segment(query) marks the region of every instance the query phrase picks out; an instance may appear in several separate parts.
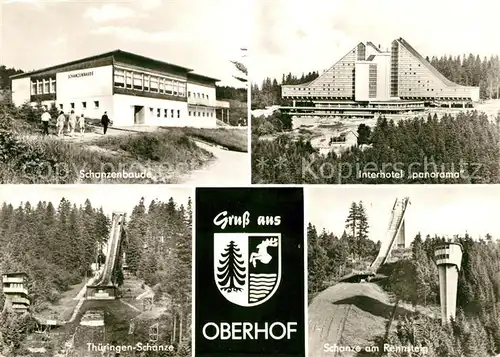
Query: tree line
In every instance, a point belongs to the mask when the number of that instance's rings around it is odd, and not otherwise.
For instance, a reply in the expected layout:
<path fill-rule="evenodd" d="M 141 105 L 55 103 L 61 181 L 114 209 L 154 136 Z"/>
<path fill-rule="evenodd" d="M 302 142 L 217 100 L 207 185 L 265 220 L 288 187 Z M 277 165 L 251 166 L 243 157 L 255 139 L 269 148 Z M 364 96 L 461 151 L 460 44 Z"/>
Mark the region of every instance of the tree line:
<path fill-rule="evenodd" d="M 427 346 L 430 352 L 427 356 L 439 357 L 452 356 L 488 356 L 497 355 L 500 351 L 500 265 L 500 240 L 494 241 L 491 235 L 477 239 L 467 234 L 454 236 L 453 241 L 463 245 L 463 254 L 458 278 L 457 301 L 457 317 L 448 325 L 442 328 L 441 320 L 428 315 L 416 313 L 402 318 L 397 322 L 396 329 L 389 337 L 391 343 L 399 345 Z M 412 258 L 387 265 L 382 273 L 388 275 L 387 281 L 382 284 L 385 289 L 395 296 L 397 300 L 410 302 L 415 306 L 424 307 L 439 306 L 439 280 L 434 255 L 436 247 L 446 241 L 445 237 L 429 236 L 423 238 L 419 233 L 412 242 Z M 395 353 L 390 356 L 402 357 L 407 355 Z"/>
<path fill-rule="evenodd" d="M 500 163 L 500 115 L 495 123 L 490 122 L 486 114 L 474 111 L 455 114 L 444 114 L 442 118 L 429 114 L 426 119 L 418 117 L 396 123 L 381 116 L 372 130 L 368 132 L 365 127 L 358 129 L 364 142 L 371 145 L 367 147 L 353 147 L 338 155 L 332 152 L 322 156 L 311 144 L 310 140 L 301 137 L 297 139 L 285 133 L 280 134 L 275 140 L 261 140 L 254 134 L 252 138 L 252 177 L 254 183 L 302 183 L 306 184 L 349 183 L 487 183 L 500 182 L 499 161 Z M 404 171 L 403 177 L 359 177 L 358 170 L 390 173 Z M 440 173 L 434 176 L 407 176 L 410 170 L 414 173 Z"/>
<path fill-rule="evenodd" d="M 268 77 L 265 78 L 260 86 L 256 83 L 252 84 L 252 110 L 262 108 L 273 105 L 283 105 L 288 103 L 281 98 L 281 85 L 296 85 L 310 82 L 319 77 L 319 72 L 314 71 L 306 74 L 303 74 L 299 77 L 291 73 L 283 74 L 281 82 L 279 84 L 276 78 L 272 79 Z"/>
<path fill-rule="evenodd" d="M 380 242 L 376 243 L 369 239 L 369 227 L 368 218 L 363 202 L 352 202 L 346 215 L 345 225 L 345 229 L 340 237 L 324 229 L 318 233 L 316 227 L 309 222 L 307 230 L 308 254 L 308 293 L 311 295 L 321 291 L 341 277 L 349 273 L 354 269 L 363 269 L 377 254 L 380 247 Z"/>
<path fill-rule="evenodd" d="M 152 201 L 147 208 L 143 198 L 134 208 L 127 225 L 127 240 L 125 248 L 127 262 L 129 271 L 145 281 L 147 285 L 154 287 L 156 301 L 165 296 L 169 296 L 170 305 L 168 310 L 172 317 L 172 341 L 162 341 L 166 344 L 173 342 L 175 346 L 179 346 L 179 355 L 190 356 L 191 340 L 191 291 L 192 211 L 191 200 L 189 200 L 187 206 L 179 205 L 171 198 L 168 202 Z"/>

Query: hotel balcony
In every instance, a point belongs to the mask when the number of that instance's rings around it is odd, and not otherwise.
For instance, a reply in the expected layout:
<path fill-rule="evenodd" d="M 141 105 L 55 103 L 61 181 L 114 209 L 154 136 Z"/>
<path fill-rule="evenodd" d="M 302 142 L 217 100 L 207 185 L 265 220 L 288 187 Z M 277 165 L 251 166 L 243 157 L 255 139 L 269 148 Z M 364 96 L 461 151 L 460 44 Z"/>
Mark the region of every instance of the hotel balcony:
<path fill-rule="evenodd" d="M 8 293 L 17 294 L 21 294 L 28 295 L 28 291 L 26 288 L 14 287 L 4 287 L 3 290 L 4 294 L 10 294 Z"/>
<path fill-rule="evenodd" d="M 22 284 L 25 282 L 25 278 L 22 276 L 17 276 L 15 277 L 11 276 L 3 275 L 2 279 L 3 283 L 18 283 Z"/>
<path fill-rule="evenodd" d="M 30 305 L 30 303 L 29 299 L 21 297 L 13 297 L 11 300 L 13 305 L 17 304 L 24 305 Z"/>

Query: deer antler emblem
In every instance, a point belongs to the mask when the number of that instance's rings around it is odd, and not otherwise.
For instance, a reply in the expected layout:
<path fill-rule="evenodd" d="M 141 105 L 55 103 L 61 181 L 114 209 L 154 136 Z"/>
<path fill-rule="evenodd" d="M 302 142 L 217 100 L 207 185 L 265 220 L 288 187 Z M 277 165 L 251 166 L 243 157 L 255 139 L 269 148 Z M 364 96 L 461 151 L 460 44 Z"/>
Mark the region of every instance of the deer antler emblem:
<path fill-rule="evenodd" d="M 253 266 L 254 267 L 256 266 L 256 262 L 259 261 L 264 264 L 268 264 L 272 259 L 272 256 L 267 252 L 267 248 L 270 247 L 277 247 L 278 245 L 278 239 L 276 238 L 268 238 L 260 243 L 257 247 L 258 252 L 252 252 L 250 256 L 250 262 Z"/>

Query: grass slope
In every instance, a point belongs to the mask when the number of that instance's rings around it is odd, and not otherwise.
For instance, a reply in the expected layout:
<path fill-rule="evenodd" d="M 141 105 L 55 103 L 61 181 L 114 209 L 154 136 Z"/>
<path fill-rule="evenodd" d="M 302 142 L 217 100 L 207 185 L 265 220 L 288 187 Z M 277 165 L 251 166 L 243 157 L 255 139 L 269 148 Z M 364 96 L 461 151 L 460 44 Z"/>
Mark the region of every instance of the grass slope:
<path fill-rule="evenodd" d="M 367 346 L 375 346 L 377 339 L 384 336 L 386 324 L 392 313 L 394 305 L 393 299 L 377 285 L 373 283 L 339 283 L 325 290 L 312 299 L 308 309 L 309 315 L 309 357 L 320 357 L 333 356 L 332 352 L 325 351 L 325 344 L 347 347 L 359 346 L 363 348 Z M 411 313 L 413 309 L 408 305 L 399 303 L 395 318 Z M 344 352 L 335 356 L 361 356 L 355 352 Z"/>

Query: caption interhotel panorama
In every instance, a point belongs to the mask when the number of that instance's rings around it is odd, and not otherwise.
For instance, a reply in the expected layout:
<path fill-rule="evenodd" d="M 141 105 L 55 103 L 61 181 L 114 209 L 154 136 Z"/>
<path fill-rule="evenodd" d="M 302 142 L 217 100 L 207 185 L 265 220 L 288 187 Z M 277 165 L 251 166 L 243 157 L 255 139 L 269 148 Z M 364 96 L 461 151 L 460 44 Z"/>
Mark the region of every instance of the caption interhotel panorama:
<path fill-rule="evenodd" d="M 57 109 L 67 113 L 74 110 L 77 115 L 83 114 L 88 118 L 99 118 L 106 112 L 116 126 L 146 125 L 173 126 L 216 127 L 216 118 L 223 120 L 229 116 L 229 102 L 217 101 L 215 85 L 218 79 L 194 73 L 191 69 L 120 50 L 113 51 L 31 72 L 12 76 L 12 102 L 17 106 L 27 103 L 35 104 L 40 103 L 45 106 L 56 105 Z"/>
<path fill-rule="evenodd" d="M 398 114 L 412 111 L 416 112 L 425 110 L 426 106 L 457 108 L 471 108 L 473 102 L 479 101 L 479 87 L 462 86 L 448 80 L 440 73 L 409 44 L 404 39 L 400 38 L 393 41 L 390 50 L 384 50 L 370 42 L 360 43 L 320 76 L 311 82 L 303 84 L 282 86 L 282 98 L 291 100 L 291 106 L 285 106 L 281 109 L 295 116 L 310 116 L 375 117 L 381 114 Z"/>

